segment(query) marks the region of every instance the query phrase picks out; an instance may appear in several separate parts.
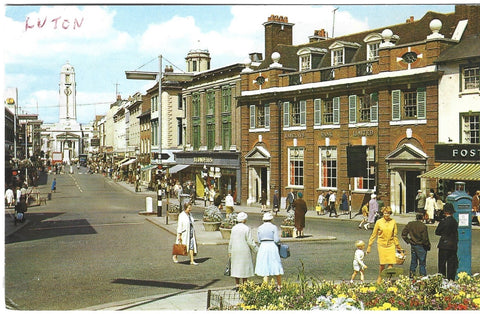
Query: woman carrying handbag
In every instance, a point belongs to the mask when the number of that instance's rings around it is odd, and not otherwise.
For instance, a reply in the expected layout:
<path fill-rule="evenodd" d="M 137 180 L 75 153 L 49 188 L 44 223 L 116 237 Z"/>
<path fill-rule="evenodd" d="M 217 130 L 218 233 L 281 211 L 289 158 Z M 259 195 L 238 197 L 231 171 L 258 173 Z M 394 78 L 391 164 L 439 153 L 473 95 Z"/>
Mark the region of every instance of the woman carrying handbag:
<path fill-rule="evenodd" d="M 177 233 L 176 244 L 185 244 L 190 258 L 190 265 L 199 265 L 195 262 L 194 257 L 197 253 L 197 249 L 196 238 L 193 223 L 193 218 L 190 213 L 192 209 L 192 205 L 186 202 L 184 211 L 179 214 L 178 219 Z M 172 258 L 174 263 L 178 263 L 177 255 L 173 255 Z"/>

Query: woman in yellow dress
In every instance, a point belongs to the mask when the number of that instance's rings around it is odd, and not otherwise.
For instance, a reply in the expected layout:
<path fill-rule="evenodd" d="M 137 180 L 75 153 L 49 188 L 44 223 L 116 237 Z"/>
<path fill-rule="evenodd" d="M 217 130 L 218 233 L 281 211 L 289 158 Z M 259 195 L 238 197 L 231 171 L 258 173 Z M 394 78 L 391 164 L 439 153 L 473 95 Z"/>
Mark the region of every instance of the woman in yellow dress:
<path fill-rule="evenodd" d="M 395 263 L 396 265 L 396 250 L 402 251 L 397 235 L 397 225 L 395 220 L 391 218 L 392 211 L 390 207 L 387 206 L 382 208 L 383 217 L 376 222 L 368 243 L 366 253 L 369 254 L 371 250 L 371 246 L 378 236 L 377 242 L 378 254 L 379 254 L 380 268 L 379 275 L 376 282 L 381 283 L 381 273 L 386 267 L 391 269 Z"/>

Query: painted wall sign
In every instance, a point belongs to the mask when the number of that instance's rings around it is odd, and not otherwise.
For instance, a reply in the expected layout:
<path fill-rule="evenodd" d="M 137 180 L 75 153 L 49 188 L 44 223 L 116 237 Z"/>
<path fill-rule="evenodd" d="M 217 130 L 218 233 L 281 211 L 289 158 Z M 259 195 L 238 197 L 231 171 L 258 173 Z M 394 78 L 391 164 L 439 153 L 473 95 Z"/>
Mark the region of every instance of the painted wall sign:
<path fill-rule="evenodd" d="M 211 157 L 194 157 L 193 160 L 194 163 L 211 163 L 213 162 L 213 158 Z"/>

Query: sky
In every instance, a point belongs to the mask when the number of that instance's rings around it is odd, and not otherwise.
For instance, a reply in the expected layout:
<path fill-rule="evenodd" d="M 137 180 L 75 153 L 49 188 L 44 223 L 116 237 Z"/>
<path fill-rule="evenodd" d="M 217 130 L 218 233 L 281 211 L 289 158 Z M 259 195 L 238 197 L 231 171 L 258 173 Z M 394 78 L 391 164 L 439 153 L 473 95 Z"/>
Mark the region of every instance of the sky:
<path fill-rule="evenodd" d="M 156 82 L 140 80 L 126 80 L 125 71 L 159 71 L 158 55 L 162 55 L 163 66 L 172 65 L 176 73 L 185 71 L 185 58 L 189 51 L 196 48 L 208 49 L 211 56 L 211 69 L 245 61 L 251 52 L 264 52 L 264 30 L 263 24 L 271 14 L 287 16 L 290 23 L 294 23 L 293 32 L 293 44 L 307 43 L 314 30 L 325 29 L 331 36 L 333 31 L 333 11 L 336 7 L 335 16 L 334 36 L 338 36 L 403 23 L 411 16 L 418 20 L 428 11 L 447 13 L 454 12 L 454 4 L 434 5 L 388 5 L 384 4 L 368 5 L 331 4 L 325 5 L 292 5 L 285 3 L 274 5 L 265 2 L 261 5 L 202 4 L 136 5 L 129 4 L 111 5 L 102 0 L 102 5 L 97 5 L 93 2 L 50 6 L 22 5 L 18 2 L 3 7 L 0 28 L 3 51 L 3 81 L 4 91 L 14 88 L 18 89 L 19 113 L 39 113 L 39 119 L 46 123 L 59 122 L 58 92 L 61 67 L 68 61 L 75 69 L 77 89 L 77 122 L 90 123 L 96 115 L 106 114 L 110 104 L 115 101 L 117 93 L 125 99 L 137 92 L 145 93 Z"/>

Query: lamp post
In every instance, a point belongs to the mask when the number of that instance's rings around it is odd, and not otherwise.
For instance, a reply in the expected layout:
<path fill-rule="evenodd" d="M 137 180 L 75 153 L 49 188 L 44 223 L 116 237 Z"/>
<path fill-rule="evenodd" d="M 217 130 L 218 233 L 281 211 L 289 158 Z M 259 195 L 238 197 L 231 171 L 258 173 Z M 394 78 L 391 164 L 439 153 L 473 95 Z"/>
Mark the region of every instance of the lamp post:
<path fill-rule="evenodd" d="M 152 80 L 157 78 L 158 84 L 159 95 L 158 98 L 158 140 L 158 144 L 159 150 L 158 157 L 160 165 L 162 165 L 162 125 L 161 121 L 162 117 L 162 56 L 161 53 L 158 57 L 159 63 L 159 71 L 157 72 L 130 71 L 125 71 L 127 79 Z M 157 216 L 160 217 L 162 216 L 162 195 L 161 186 L 159 185 L 157 193 Z"/>

